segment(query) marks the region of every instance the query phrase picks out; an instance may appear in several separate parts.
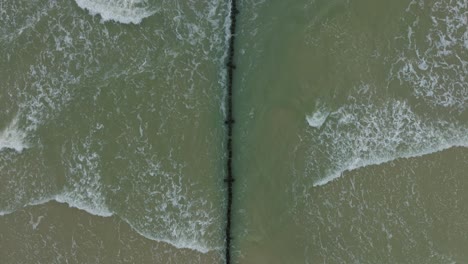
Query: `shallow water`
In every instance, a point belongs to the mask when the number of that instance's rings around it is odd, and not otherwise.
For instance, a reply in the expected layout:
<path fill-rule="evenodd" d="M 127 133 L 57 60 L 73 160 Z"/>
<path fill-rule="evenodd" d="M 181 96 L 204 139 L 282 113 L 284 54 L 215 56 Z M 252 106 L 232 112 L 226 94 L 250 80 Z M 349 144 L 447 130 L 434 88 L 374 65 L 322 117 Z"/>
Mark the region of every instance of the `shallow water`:
<path fill-rule="evenodd" d="M 466 198 L 460 191 L 467 182 L 468 115 L 467 46 L 467 1 L 294 1 L 247 1 L 241 1 L 245 11 L 240 16 L 241 23 L 238 43 L 237 108 L 237 166 L 238 184 L 236 227 L 236 262 L 241 263 L 463 263 L 468 259 L 463 246 L 467 242 L 465 221 L 466 211 L 459 208 Z"/>
<path fill-rule="evenodd" d="M 285 1 L 239 0 L 235 49 L 234 102 L 234 159 L 233 263 L 463 263 L 468 261 L 464 246 L 468 243 L 464 187 L 468 182 L 468 39 L 467 0 L 402 0 L 392 1 L 350 0 L 311 0 Z M 226 57 L 228 44 L 229 2 L 216 0 L 204 1 L 96 0 L 18 1 L 0 0 L 0 147 L 0 253 L 2 263 L 224 263 L 224 231 L 226 219 L 225 144 Z"/>
<path fill-rule="evenodd" d="M 141 236 L 140 241 L 152 240 L 167 243 L 176 261 L 178 251 L 170 247 L 192 249 L 194 255 L 222 249 L 224 213 L 222 185 L 222 149 L 223 129 L 216 124 L 222 123 L 223 77 L 220 71 L 225 52 L 225 38 L 223 34 L 226 22 L 227 7 L 219 1 L 192 3 L 115 1 L 2 1 L 1 34 L 0 86 L 1 126 L 5 127 L 0 135 L 0 209 L 6 216 L 2 227 L 21 230 L 21 216 L 39 206 L 45 211 L 42 223 L 50 227 L 60 224 L 52 216 L 78 213 L 65 207 L 77 208 L 97 217 L 69 218 L 79 225 L 89 221 L 110 224 L 109 231 L 116 230 L 115 222 L 125 223 L 127 229 Z M 7 237 L 16 244 L 37 244 L 26 235 Z M 71 234 L 64 232 L 53 232 L 50 241 L 69 240 Z M 22 261 L 17 256 L 32 257 L 16 253 L 8 256 L 7 261 Z M 115 250 L 111 239 L 106 237 L 105 250 Z M 101 232 L 92 226 L 85 228 L 92 235 Z M 73 252 L 63 253 L 65 260 L 73 261 Z M 97 262 L 105 261 L 106 254 L 93 256 Z M 68 205 L 58 207 L 53 201 Z M 115 220 L 104 220 L 100 217 L 109 217 Z M 7 252 L 5 244 L 0 251 Z M 63 255 L 58 248 L 56 254 Z"/>

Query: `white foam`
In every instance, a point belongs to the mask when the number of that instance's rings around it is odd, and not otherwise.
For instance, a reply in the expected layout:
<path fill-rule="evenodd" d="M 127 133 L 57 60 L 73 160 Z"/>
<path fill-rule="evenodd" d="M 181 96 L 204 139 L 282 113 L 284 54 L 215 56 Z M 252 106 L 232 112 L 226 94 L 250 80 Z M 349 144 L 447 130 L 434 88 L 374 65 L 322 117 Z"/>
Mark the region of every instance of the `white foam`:
<path fill-rule="evenodd" d="M 62 192 L 64 193 L 52 197 L 31 202 L 23 207 L 41 205 L 53 201 L 60 203 L 66 204 L 71 208 L 82 210 L 94 216 L 109 217 L 115 215 L 105 205 L 96 203 L 88 203 L 80 197 L 77 200 L 76 193 L 72 193 Z M 203 253 L 206 253 L 210 251 L 223 249 L 221 247 L 215 248 L 204 245 L 197 240 L 195 236 L 193 239 L 182 238 L 183 236 L 177 239 L 169 239 L 146 232 L 127 219 L 121 218 L 123 220 L 138 234 L 148 239 L 169 244 L 177 248 L 189 249 Z M 17 210 L 10 211 L 6 210 L 4 211 L 0 211 L 0 216 L 1 216 L 13 213 Z M 170 228 L 177 228 L 177 224 L 176 224 Z"/>
<path fill-rule="evenodd" d="M 129 224 L 139 234 L 149 239 L 170 244 L 178 248 L 184 248 L 193 250 L 203 253 L 217 249 L 219 243 L 214 243 L 218 238 L 217 233 L 212 231 L 219 218 L 219 209 L 206 199 L 210 194 L 199 188 L 188 188 L 188 186 L 194 186 L 189 178 L 185 178 L 186 174 L 180 171 L 180 164 L 171 158 L 156 158 L 141 147 L 139 154 L 142 159 L 134 159 L 129 166 L 130 171 L 135 171 L 131 178 L 135 188 L 133 192 L 124 194 L 127 202 L 132 204 L 132 207 L 120 210 L 116 213 Z M 144 214 L 138 212 L 145 212 Z"/>
<path fill-rule="evenodd" d="M 468 2 L 464 0 L 439 0 L 429 6 L 422 1 L 412 3 L 408 9 L 410 17 L 406 19 L 408 24 L 408 34 L 402 38 L 406 42 L 400 55 L 394 64 L 391 76 L 392 79 L 397 79 L 402 83 L 409 83 L 413 90 L 413 94 L 436 107 L 451 107 L 463 112 L 468 104 L 468 61 L 465 55 L 468 50 L 468 20 L 466 15 L 468 11 Z M 412 14 L 420 14 L 430 21 L 430 25 L 419 23 L 420 17 L 414 17 Z M 426 39 L 417 38 L 422 35 Z"/>
<path fill-rule="evenodd" d="M 380 164 L 402 158 L 417 157 L 441 151 L 453 147 L 468 147 L 468 125 L 447 117 L 436 119 L 415 114 L 407 103 L 394 100 L 378 105 L 369 104 L 375 98 L 370 98 L 365 104 L 354 103 L 344 106 L 329 116 L 321 134 L 317 135 L 317 131 L 308 131 L 314 134 L 315 141 L 310 151 L 312 157 L 318 157 L 308 164 L 308 174 L 321 175 L 320 179 L 314 180 L 314 186 L 320 186 L 340 177 L 345 172 L 372 165 Z M 468 27 L 466 15 L 468 11 L 468 2 L 464 0 L 437 0 L 429 6 L 424 0 L 415 0 L 410 3 L 404 18 L 408 26 L 407 32 L 398 39 L 403 40 L 403 47 L 390 72 L 390 79 L 398 79 L 402 85 L 409 86 L 419 105 L 436 109 L 449 108 L 463 113 L 468 105 L 468 61 L 465 55 L 468 48 Z M 430 23 L 419 23 L 424 20 Z"/>
<path fill-rule="evenodd" d="M 339 177 L 345 172 L 371 165 L 381 164 L 400 158 L 416 157 L 440 151 L 457 146 L 468 147 L 468 129 L 465 125 L 445 121 L 424 119 L 413 112 L 407 103 L 399 101 L 392 101 L 380 106 L 354 104 L 345 106 L 330 115 L 329 120 L 325 125 L 323 132 L 316 136 L 310 155 L 313 159 L 308 165 L 308 174 L 324 175 L 313 183 L 314 187 L 323 185 Z"/>
<path fill-rule="evenodd" d="M 68 206 L 72 208 L 76 208 L 87 212 L 88 213 L 92 215 L 104 217 L 109 217 L 113 215 L 113 212 L 112 212 L 105 206 L 96 202 L 87 202 L 80 197 L 79 197 L 74 193 L 65 193 L 58 195 L 53 199 L 56 201 L 60 203 L 64 203 L 68 205 Z"/>
<path fill-rule="evenodd" d="M 326 109 L 322 108 L 320 109 L 319 109 L 311 115 L 307 115 L 306 118 L 307 123 L 308 121 L 309 126 L 316 128 L 320 128 L 326 120 L 330 113 Z"/>
<path fill-rule="evenodd" d="M 53 201 L 60 203 L 67 204 L 70 208 L 74 208 L 85 211 L 90 214 L 95 216 L 108 217 L 113 215 L 113 213 L 109 211 L 106 207 L 99 207 L 98 205 L 94 205 L 87 204 L 79 200 L 73 200 L 71 195 L 64 193 L 45 198 L 43 198 L 29 202 L 23 206 L 15 209 L 8 209 L 0 211 L 0 216 L 11 214 L 21 209 L 29 206 L 33 206 L 42 205 L 47 203 Z"/>
<path fill-rule="evenodd" d="M 80 80 L 80 79 L 74 76 L 68 71 L 60 71 L 51 66 L 49 67 L 42 64 L 34 64 L 30 66 L 29 70 L 26 74 L 29 83 L 30 83 L 26 89 L 22 89 L 18 88 L 20 100 L 19 107 L 25 118 L 24 130 L 28 132 L 35 132 L 39 126 L 53 118 L 72 98 L 72 89 L 69 89 L 69 85 L 77 84 Z"/>
<path fill-rule="evenodd" d="M 103 21 L 115 21 L 120 23 L 129 24 L 131 23 L 135 24 L 139 24 L 143 19 L 153 15 L 156 11 L 149 9 L 147 1 L 143 0 L 74 0 L 80 8 L 88 10 L 91 15 L 95 15 L 99 14 Z"/>
<path fill-rule="evenodd" d="M 88 203 L 80 197 L 77 200 L 76 193 L 63 192 L 62 194 L 52 196 L 52 197 L 40 199 L 29 203 L 20 208 L 13 210 L 4 210 L 0 211 L 0 216 L 4 216 L 16 212 L 16 211 L 29 206 L 43 205 L 51 201 L 66 204 L 71 208 L 82 210 L 94 216 L 109 217 L 115 215 L 107 207 L 97 203 Z M 203 253 L 206 253 L 215 250 L 221 250 L 223 247 L 209 247 L 199 242 L 195 235 L 191 240 L 182 235 L 175 239 L 169 239 L 162 236 L 161 237 L 144 231 L 129 220 L 121 217 L 136 233 L 148 239 L 169 244 L 177 248 L 185 249 L 189 249 Z M 32 228 L 37 227 L 41 219 L 39 217 L 34 224 Z M 177 223 L 172 223 L 171 229 L 177 229 Z"/>
<path fill-rule="evenodd" d="M 18 128 L 18 116 L 16 116 L 4 130 L 0 132 L 0 152 L 4 149 L 12 149 L 18 152 L 22 152 L 24 149 L 28 148 L 28 146 L 25 140 L 26 136 L 26 134 Z"/>
<path fill-rule="evenodd" d="M 454 142 L 452 143 L 443 144 L 437 147 L 439 148 L 429 149 L 423 149 L 419 152 L 409 153 L 405 153 L 400 156 L 390 157 L 377 157 L 373 159 L 367 160 L 363 160 L 359 158 L 356 158 L 343 166 L 343 169 L 328 175 L 324 178 L 320 180 L 314 182 L 314 186 L 321 186 L 326 184 L 342 176 L 345 171 L 350 171 L 372 165 L 378 165 L 386 163 L 397 159 L 404 158 L 422 157 L 422 156 L 442 151 L 454 147 L 468 147 L 468 142 Z"/>
<path fill-rule="evenodd" d="M 62 155 L 64 165 L 68 170 L 65 175 L 67 183 L 62 193 L 53 198 L 58 202 L 63 203 L 67 203 L 70 207 L 74 207 L 86 211 L 91 214 L 101 216 L 110 216 L 113 214 L 107 207 L 103 191 L 103 186 L 101 182 L 101 156 L 95 151 L 100 148 L 98 141 L 94 139 L 94 133 L 99 125 L 98 123 L 95 128 L 91 132 L 86 138 L 77 140 L 72 140 L 71 149 L 69 153 Z"/>
<path fill-rule="evenodd" d="M 3 216 L 8 215 L 14 212 L 15 211 L 1 210 L 0 212 L 0 216 Z"/>
<path fill-rule="evenodd" d="M 92 204 L 85 202 L 81 199 L 76 199 L 75 194 L 69 193 L 63 193 L 55 196 L 51 199 L 42 200 L 34 204 L 34 205 L 43 204 L 53 200 L 57 202 L 66 204 L 70 207 L 82 210 L 92 215 L 96 216 L 105 217 L 109 217 L 115 215 L 107 207 L 101 204 L 96 203 Z M 193 239 L 186 239 L 182 238 L 176 239 L 168 239 L 164 237 L 159 237 L 144 231 L 139 228 L 133 223 L 127 219 L 121 218 L 123 220 L 137 233 L 142 236 L 146 238 L 154 241 L 163 242 L 171 245 L 177 248 L 181 248 L 194 250 L 202 253 L 206 253 L 213 250 L 217 250 L 222 248 L 212 248 L 202 244 L 195 238 Z M 175 228 L 173 225 L 171 228 Z M 28 205 L 33 205 L 32 203 Z"/>
<path fill-rule="evenodd" d="M 214 250 L 220 250 L 223 248 L 221 247 L 215 248 L 211 248 L 200 244 L 198 241 L 191 241 L 187 239 L 170 240 L 170 239 L 163 238 L 147 233 L 144 232 L 135 227 L 131 222 L 126 219 L 122 219 L 127 222 L 132 229 L 140 235 L 150 240 L 167 243 L 177 248 L 182 249 L 188 249 L 200 252 L 201 253 L 207 253 Z"/>
<path fill-rule="evenodd" d="M 34 230 L 36 230 L 39 225 L 41 221 L 44 217 L 45 216 L 39 216 L 35 222 L 32 215 L 31 214 L 29 223 L 33 229 Z"/>
<path fill-rule="evenodd" d="M 8 209 L 0 211 L 0 216 L 11 214 L 21 209 L 29 206 L 33 206 L 42 205 L 47 203 L 53 201 L 60 203 L 67 204 L 70 208 L 74 208 L 85 211 L 90 214 L 95 216 L 108 217 L 114 214 L 105 207 L 94 205 L 87 204 L 82 201 L 78 200 L 74 200 L 70 194 L 64 192 L 64 193 L 46 198 L 42 198 L 37 200 L 32 201 L 19 208 L 13 209 L 12 210 Z"/>

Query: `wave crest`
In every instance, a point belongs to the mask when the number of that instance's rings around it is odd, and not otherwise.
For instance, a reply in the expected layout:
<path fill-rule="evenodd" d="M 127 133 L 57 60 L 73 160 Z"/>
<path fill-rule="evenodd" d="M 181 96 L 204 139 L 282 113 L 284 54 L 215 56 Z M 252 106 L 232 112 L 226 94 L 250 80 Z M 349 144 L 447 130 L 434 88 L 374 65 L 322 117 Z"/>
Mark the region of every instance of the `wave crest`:
<path fill-rule="evenodd" d="M 427 120 L 413 112 L 406 102 L 394 100 L 380 106 L 355 104 L 345 106 L 330 114 L 330 122 L 325 123 L 323 131 L 315 140 L 309 156 L 314 158 L 308 164 L 308 175 L 325 175 L 314 181 L 313 186 L 321 186 L 341 176 L 345 171 L 349 171 L 363 167 L 380 164 L 400 158 L 406 158 L 420 156 L 440 151 L 457 146 L 468 146 L 468 130 L 465 126 L 440 120 Z"/>
<path fill-rule="evenodd" d="M 21 152 L 28 147 L 27 143 L 25 142 L 26 134 L 18 128 L 18 116 L 16 116 L 7 126 L 4 130 L 0 132 L 0 152 L 4 149 L 12 149 L 18 152 Z"/>
<path fill-rule="evenodd" d="M 147 1 L 143 0 L 74 0 L 80 8 L 88 10 L 91 15 L 100 15 L 103 22 L 112 20 L 121 23 L 128 24 L 132 23 L 135 24 L 139 24 L 143 19 L 153 15 L 156 11 L 151 9 Z"/>

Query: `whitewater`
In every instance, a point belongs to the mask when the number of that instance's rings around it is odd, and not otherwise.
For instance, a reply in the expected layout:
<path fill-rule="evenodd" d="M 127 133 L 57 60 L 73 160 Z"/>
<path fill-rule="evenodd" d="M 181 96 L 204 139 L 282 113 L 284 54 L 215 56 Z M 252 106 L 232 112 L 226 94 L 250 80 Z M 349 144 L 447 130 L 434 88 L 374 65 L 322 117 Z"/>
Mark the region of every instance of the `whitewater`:
<path fill-rule="evenodd" d="M 182 109 L 206 108 L 194 94 L 198 88 L 194 83 L 208 80 L 201 66 L 208 61 L 216 66 L 219 79 L 204 86 L 213 87 L 217 84 L 224 85 L 225 75 L 223 64 L 226 57 L 227 35 L 230 18 L 223 8 L 226 4 L 215 1 L 208 1 L 202 5 L 163 3 L 159 6 L 148 0 L 75 0 L 76 7 L 62 7 L 60 1 L 54 1 L 38 8 L 37 12 L 30 18 L 23 19 L 21 15 L 31 7 L 13 3 L 5 3 L 4 7 L 15 11 L 12 15 L 1 17 L 0 21 L 15 30 L 8 30 L 9 36 L 3 40 L 13 52 L 17 41 L 32 35 L 39 44 L 32 48 L 37 54 L 36 60 L 23 70 L 26 85 L 11 86 L 9 102 L 17 102 L 19 114 L 10 120 L 4 128 L 0 128 L 0 167 L 3 171 L 2 177 L 11 177 L 15 172 L 20 174 L 16 184 L 12 181 L 4 188 L 18 192 L 4 200 L 0 215 L 8 215 L 28 207 L 53 202 L 61 203 L 99 217 L 118 217 L 127 223 L 135 232 L 151 240 L 164 242 L 179 248 L 186 248 L 204 253 L 222 249 L 209 239 L 214 219 L 214 209 L 201 212 L 201 208 L 208 207 L 211 202 L 197 197 L 193 198 L 187 188 L 197 183 L 182 182 L 191 176 L 182 171 L 188 164 L 173 157 L 179 147 L 175 146 L 168 149 L 168 155 L 154 153 L 149 135 L 164 135 L 168 129 L 178 129 L 179 125 L 165 124 L 171 122 L 168 117 L 177 115 L 178 110 L 170 100 L 181 100 Z M 149 100 L 148 113 L 161 119 L 157 133 L 144 112 L 129 118 L 127 126 L 132 126 L 133 119 L 138 123 L 138 135 L 125 142 L 132 146 L 128 151 L 140 159 L 129 164 L 128 169 L 135 171 L 135 196 L 123 197 L 140 203 L 138 210 L 153 217 L 132 214 L 131 210 L 116 210 L 108 196 L 122 193 L 118 184 L 106 187 L 103 165 L 108 161 L 103 153 L 103 131 L 109 131 L 108 116 L 100 116 L 98 99 L 106 93 L 105 84 L 121 78 L 127 81 L 133 74 L 151 80 L 158 78 L 162 84 L 175 89 L 161 92 L 161 97 L 168 101 L 155 102 L 150 100 L 155 93 L 151 92 L 141 98 Z M 54 183 L 40 157 L 46 154 L 48 142 L 43 141 L 44 132 L 51 127 L 56 130 L 57 137 L 66 139 L 66 144 L 57 149 L 61 157 L 57 161 L 64 169 L 57 178 L 64 179 L 62 185 Z M 83 105 L 87 105 L 96 115 L 85 113 L 78 116 L 78 120 L 88 114 L 90 118 L 77 131 L 65 136 L 64 130 L 68 121 L 66 115 L 83 98 L 88 98 Z M 132 40 L 137 43 L 146 38 L 147 50 L 132 49 L 129 60 L 119 58 L 129 47 L 120 48 L 119 43 L 130 35 L 139 34 L 140 40 Z M 146 19 L 155 18 L 160 9 L 165 11 L 171 28 L 163 32 L 165 25 L 149 31 L 143 24 Z M 158 44 L 148 40 L 150 35 L 159 41 L 176 38 L 178 44 Z M 119 54 L 110 56 L 116 59 L 106 70 L 104 59 L 112 52 Z M 128 94 L 141 90 L 142 83 L 132 82 Z M 44 22 L 49 28 L 43 35 L 33 33 Z M 28 181 L 37 188 L 29 193 L 21 184 Z M 31 164 L 20 169 L 14 167 L 26 164 L 31 155 L 37 155 Z M 146 200 L 153 199 L 157 204 L 144 201 L 136 194 L 147 194 Z M 119 106 L 113 107 L 119 120 L 123 120 Z M 171 73 L 163 78 L 159 76 L 164 69 Z M 159 181 L 160 187 L 147 183 L 151 180 Z M 221 34 L 212 34 L 211 30 L 219 27 Z M 223 108 L 224 103 L 219 95 L 219 103 L 216 107 Z M 200 53 L 201 61 L 194 57 L 194 52 Z M 72 13 L 68 18 L 61 8 Z M 190 21 L 189 15 L 196 15 L 195 21 Z M 155 107 L 163 107 L 163 111 L 155 112 Z M 86 131 L 84 135 L 78 135 L 81 128 Z M 28 171 L 38 170 L 34 173 L 28 178 Z M 167 209 L 175 211 L 163 216 Z M 59 18 L 51 17 L 58 10 Z M 180 124 L 187 117 L 181 114 Z M 95 80 L 90 80 L 93 75 L 100 76 Z M 113 47 L 104 47 L 108 41 Z"/>
<path fill-rule="evenodd" d="M 406 11 L 409 16 L 401 19 L 408 26 L 404 35 L 394 38 L 402 47 L 394 58 L 388 59 L 391 63 L 387 82 L 397 82 L 411 90 L 412 97 L 406 99 L 383 99 L 376 95 L 378 88 L 389 90 L 389 83 L 380 88 L 369 84 L 364 84 L 352 89 L 349 102 L 330 113 L 319 108 L 314 114 L 306 116 L 306 120 L 311 128 L 320 128 L 320 133 L 313 129 L 308 132 L 314 138 L 309 154 L 312 157 L 308 165 L 307 173 L 321 176 L 313 181 L 313 186 L 322 186 L 338 178 L 348 171 L 389 162 L 397 159 L 419 157 L 451 148 L 468 146 L 468 128 L 460 117 L 466 114 L 468 103 L 468 62 L 463 55 L 468 51 L 468 21 L 466 17 L 468 6 L 466 1 L 437 1 L 431 6 L 422 1 L 413 0 L 409 5 Z M 413 104 L 408 101 L 417 102 L 420 108 L 434 109 L 438 116 L 430 117 L 415 111 Z M 431 25 L 422 27 L 420 21 L 425 18 L 419 16 L 422 9 L 429 13 Z M 330 164 L 325 166 L 319 163 L 315 156 L 324 158 Z M 424 35 L 424 42 L 415 36 Z"/>
<path fill-rule="evenodd" d="M 78 6 L 83 9 L 88 10 L 91 15 L 99 15 L 102 22 L 111 21 L 127 24 L 137 24 L 141 23 L 143 19 L 153 15 L 158 11 L 155 8 L 151 6 L 147 0 L 75 0 Z"/>

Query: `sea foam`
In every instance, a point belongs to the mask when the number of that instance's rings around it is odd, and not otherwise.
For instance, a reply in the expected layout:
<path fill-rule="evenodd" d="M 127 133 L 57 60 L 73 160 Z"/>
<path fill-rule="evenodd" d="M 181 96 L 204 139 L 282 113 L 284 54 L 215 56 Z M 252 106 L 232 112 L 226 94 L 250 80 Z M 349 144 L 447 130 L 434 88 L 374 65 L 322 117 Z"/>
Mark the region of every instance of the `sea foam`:
<path fill-rule="evenodd" d="M 59 203 L 68 205 L 68 207 L 78 209 L 86 212 L 90 214 L 95 216 L 108 217 L 112 216 L 114 214 L 105 206 L 99 205 L 89 206 L 91 205 L 79 200 L 73 200 L 69 194 L 65 193 L 61 193 L 61 194 L 49 196 L 50 197 L 40 198 L 36 200 L 33 200 L 17 208 L 13 208 L 3 209 L 0 210 L 0 216 L 8 215 L 16 212 L 17 211 L 30 206 L 36 206 L 45 204 L 54 201 Z"/>
<path fill-rule="evenodd" d="M 390 100 L 387 104 L 355 103 L 347 104 L 329 115 L 320 135 L 315 131 L 311 131 L 314 135 L 313 147 L 310 151 L 313 158 L 308 165 L 308 174 L 320 175 L 320 179 L 315 179 L 314 186 L 323 185 L 341 176 L 343 172 L 387 162 L 400 158 L 416 157 L 459 146 L 468 147 L 468 125 L 449 117 L 441 118 L 429 118 L 416 114 L 405 101 Z M 446 109 L 455 110 L 461 113 L 465 112 L 468 104 L 468 62 L 465 55 L 468 48 L 468 31 L 466 15 L 468 11 L 468 2 L 464 0 L 436 0 L 431 6 L 422 0 L 413 0 L 409 6 L 403 20 L 408 26 L 406 34 L 398 38 L 402 47 L 390 70 L 390 80 L 398 80 L 400 84 L 409 86 L 419 105 L 423 105 L 435 109 Z"/>
<path fill-rule="evenodd" d="M 69 206 L 84 210 L 91 214 L 101 216 L 110 216 L 113 214 L 107 207 L 104 192 L 105 188 L 102 182 L 102 162 L 100 154 L 100 141 L 95 139 L 95 134 L 98 130 L 98 125 L 95 125 L 95 128 L 91 129 L 89 135 L 83 138 L 72 139 L 70 145 L 70 149 L 62 154 L 62 161 L 65 168 L 67 168 L 65 174 L 67 181 L 63 191 L 53 199 L 59 202 L 68 204 Z"/>
<path fill-rule="evenodd" d="M 132 229 L 140 235 L 150 240 L 167 243 L 177 248 L 182 249 L 188 249 L 196 251 L 203 253 L 207 253 L 214 250 L 221 250 L 222 248 L 223 247 L 216 248 L 212 248 L 205 245 L 203 245 L 198 241 L 185 239 L 181 238 L 176 240 L 158 237 L 152 234 L 150 234 L 140 230 L 140 229 L 135 227 L 131 222 L 126 219 L 122 219 L 127 222 Z"/>
<path fill-rule="evenodd" d="M 14 212 L 11 211 L 3 210 L 0 210 L 0 216 L 3 216 L 8 215 Z"/>
<path fill-rule="evenodd" d="M 121 23 L 128 24 L 132 23 L 135 24 L 139 24 L 143 19 L 153 15 L 156 11 L 149 8 L 147 1 L 143 0 L 74 0 L 80 8 L 88 10 L 91 15 L 95 15 L 99 14 L 101 17 L 103 22 L 112 20 Z"/>
<path fill-rule="evenodd" d="M 24 149 L 28 148 L 28 146 L 25 140 L 26 136 L 26 135 L 23 131 L 19 129 L 18 124 L 18 116 L 16 116 L 7 126 L 4 130 L 0 132 L 0 151 L 4 150 L 5 149 L 12 149 L 18 152 L 22 152 Z"/>
<path fill-rule="evenodd" d="M 310 126 L 316 128 L 320 128 L 325 122 L 327 118 L 330 113 L 325 108 L 321 108 L 312 114 L 306 116 L 306 120 L 309 125 Z"/>
<path fill-rule="evenodd" d="M 457 146 L 468 146 L 468 128 L 455 122 L 449 122 L 441 120 L 433 120 L 422 117 L 413 112 L 409 105 L 402 101 L 393 100 L 378 106 L 374 105 L 356 104 L 347 105 L 330 114 L 329 119 L 324 125 L 322 132 L 318 135 L 314 134 L 314 142 L 309 155 L 312 159 L 308 164 L 307 170 L 309 175 L 323 175 L 317 180 L 312 185 L 317 186 L 323 185 L 341 176 L 343 172 L 357 169 L 362 167 L 384 163 L 400 158 L 416 157 L 440 151 Z"/>
<path fill-rule="evenodd" d="M 402 83 L 410 84 L 413 89 L 414 96 L 427 102 L 434 107 L 441 107 L 454 108 L 461 112 L 465 111 L 468 104 L 468 61 L 465 55 L 468 50 L 468 20 L 466 15 L 468 11 L 468 2 L 464 0 L 439 0 L 429 6 L 422 0 L 413 2 L 407 9 L 409 17 L 404 20 L 408 24 L 407 33 L 400 38 L 406 48 L 402 49 L 392 68 L 391 79 L 397 79 Z M 421 23 L 420 20 L 427 20 L 431 23 Z M 426 38 L 417 37 L 422 35 Z"/>
<path fill-rule="evenodd" d="M 77 199 L 75 194 L 69 193 L 65 193 L 55 196 L 53 200 L 60 203 L 64 203 L 68 205 L 70 207 L 79 209 L 85 211 L 90 214 L 92 215 L 104 217 L 109 217 L 113 215 L 113 211 L 112 213 L 105 205 L 97 203 L 87 203 L 82 200 L 83 199 L 78 198 Z"/>
<path fill-rule="evenodd" d="M 28 203 L 22 207 L 11 210 L 10 209 L 0 210 L 0 217 L 8 215 L 28 206 L 33 206 L 42 205 L 53 201 L 64 204 L 71 208 L 75 208 L 86 212 L 91 215 L 103 217 L 112 217 L 115 213 L 111 211 L 104 204 L 90 204 L 83 201 L 76 197 L 75 194 L 64 192 L 58 195 L 54 195 L 48 198 L 39 199 Z M 221 250 L 222 247 L 215 248 L 205 245 L 194 239 L 181 238 L 179 239 L 168 239 L 164 237 L 158 237 L 157 235 L 146 232 L 137 227 L 133 222 L 121 217 L 136 233 L 150 240 L 166 243 L 181 249 L 189 249 L 203 253 L 215 250 Z"/>

